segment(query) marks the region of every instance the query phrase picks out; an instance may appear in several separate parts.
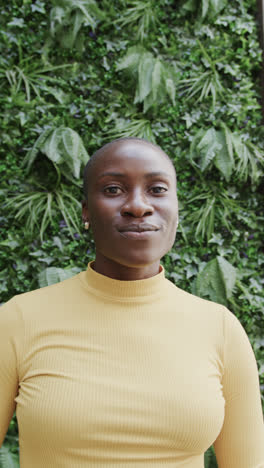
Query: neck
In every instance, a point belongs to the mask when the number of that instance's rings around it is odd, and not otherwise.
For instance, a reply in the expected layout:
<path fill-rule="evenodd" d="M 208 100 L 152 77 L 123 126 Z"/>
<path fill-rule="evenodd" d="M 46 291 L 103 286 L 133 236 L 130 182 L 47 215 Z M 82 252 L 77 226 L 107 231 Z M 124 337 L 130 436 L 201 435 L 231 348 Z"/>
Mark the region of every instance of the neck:
<path fill-rule="evenodd" d="M 146 279 L 156 275 L 160 272 L 160 260 L 157 261 L 152 264 L 141 267 L 131 267 L 124 265 L 118 263 L 110 259 L 108 259 L 100 255 L 96 255 L 96 258 L 94 262 L 92 267 L 96 272 L 111 278 L 123 281 L 132 281 Z"/>

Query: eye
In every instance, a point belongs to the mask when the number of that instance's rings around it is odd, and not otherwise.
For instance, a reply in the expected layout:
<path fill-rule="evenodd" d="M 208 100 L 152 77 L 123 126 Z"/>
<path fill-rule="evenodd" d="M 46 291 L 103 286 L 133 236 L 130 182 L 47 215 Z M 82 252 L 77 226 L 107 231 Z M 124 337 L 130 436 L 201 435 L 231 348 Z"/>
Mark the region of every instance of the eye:
<path fill-rule="evenodd" d="M 154 186 L 156 187 L 152 187 L 151 190 L 156 194 L 158 194 L 166 192 L 168 189 L 164 187 L 160 186 Z"/>
<path fill-rule="evenodd" d="M 120 187 L 116 186 L 108 186 L 110 187 L 106 187 L 104 190 L 104 192 L 105 192 L 109 194 L 114 194 L 112 195 L 118 194 L 118 190 L 121 190 Z"/>

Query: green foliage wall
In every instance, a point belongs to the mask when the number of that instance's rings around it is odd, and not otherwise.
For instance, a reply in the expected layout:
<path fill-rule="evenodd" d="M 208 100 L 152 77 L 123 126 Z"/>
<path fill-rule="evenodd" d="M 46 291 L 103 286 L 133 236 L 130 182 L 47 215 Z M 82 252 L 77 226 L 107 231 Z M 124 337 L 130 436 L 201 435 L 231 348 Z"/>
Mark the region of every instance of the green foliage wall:
<path fill-rule="evenodd" d="M 264 133 L 260 103 L 260 83 L 261 55 L 256 17 L 256 0 L 189 0 L 176 2 L 172 0 L 102 0 L 12 1 L 2 9 L 1 19 L 0 97 L 1 107 L 1 213 L 0 302 L 4 303 L 14 295 L 61 280 L 86 268 L 87 263 L 94 257 L 94 244 L 91 236 L 84 231 L 81 223 L 82 170 L 90 155 L 104 143 L 121 136 L 138 136 L 157 143 L 169 154 L 177 169 L 180 222 L 174 247 L 162 260 L 169 278 L 181 288 L 208 299 L 225 304 L 239 319 L 250 338 L 258 363 L 262 400 L 264 409 L 264 319 L 263 268 L 264 262 L 263 239 L 263 201 Z M 2 456 L 2 465 L 11 466 L 17 459 L 17 424 L 14 416 L 4 444 L 15 459 Z M 205 459 L 207 467 L 217 466 L 209 450 Z"/>

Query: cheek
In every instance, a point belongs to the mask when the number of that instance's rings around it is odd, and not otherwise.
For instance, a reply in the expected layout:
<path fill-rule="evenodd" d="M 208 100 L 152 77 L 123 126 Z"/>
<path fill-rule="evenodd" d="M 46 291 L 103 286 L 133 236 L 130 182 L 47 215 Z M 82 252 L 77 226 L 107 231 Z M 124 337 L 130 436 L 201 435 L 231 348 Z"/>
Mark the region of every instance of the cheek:
<path fill-rule="evenodd" d="M 177 229 L 178 216 L 177 211 L 175 214 L 175 210 L 173 211 L 169 211 L 166 215 L 165 223 L 166 223 L 165 229 L 166 231 L 165 235 L 167 239 L 168 244 L 170 249 L 174 243 L 176 235 Z"/>
<path fill-rule="evenodd" d="M 100 200 L 100 196 L 97 197 L 97 201 L 93 203 L 90 209 L 90 223 L 92 227 L 93 225 L 95 229 L 99 226 L 107 224 L 109 224 L 109 220 L 112 216 L 112 212 L 111 207 L 110 208 L 106 202 L 102 203 Z"/>
<path fill-rule="evenodd" d="M 164 228 L 168 231 L 174 230 L 176 225 L 177 225 L 178 215 L 177 204 L 175 204 L 173 204 L 173 208 L 168 208 L 161 211 L 163 212 L 160 212 L 161 217 L 163 218 L 164 224 L 165 225 Z M 175 206 L 175 205 L 176 205 L 176 209 Z"/>
<path fill-rule="evenodd" d="M 92 218 L 90 223 L 92 232 L 93 232 L 94 237 L 95 241 L 97 238 L 103 238 L 107 243 L 107 241 L 109 234 L 110 229 L 108 220 L 107 218 L 103 218 L 97 217 L 99 218 Z"/>
<path fill-rule="evenodd" d="M 114 207 L 107 206 L 105 202 L 103 206 L 99 203 L 95 204 L 90 212 L 90 222 L 91 230 L 93 234 L 94 240 L 98 245 L 103 243 L 107 245 L 108 243 L 112 241 L 113 235 L 113 229 L 114 231 L 113 225 L 114 223 L 116 210 L 110 209 Z"/>

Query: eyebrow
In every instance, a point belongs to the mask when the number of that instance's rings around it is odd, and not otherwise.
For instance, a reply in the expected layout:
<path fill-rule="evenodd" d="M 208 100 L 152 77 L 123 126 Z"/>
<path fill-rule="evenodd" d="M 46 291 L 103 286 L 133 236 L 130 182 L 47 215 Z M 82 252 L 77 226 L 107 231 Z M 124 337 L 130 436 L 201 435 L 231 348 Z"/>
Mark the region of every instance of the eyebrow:
<path fill-rule="evenodd" d="M 99 180 L 100 179 L 107 176 L 120 177 L 126 177 L 126 174 L 118 172 L 105 172 L 99 176 Z M 158 172 L 153 172 L 145 174 L 144 177 L 146 178 L 155 177 L 153 176 L 158 176 L 169 177 L 169 174 L 165 172 L 157 171 Z"/>

